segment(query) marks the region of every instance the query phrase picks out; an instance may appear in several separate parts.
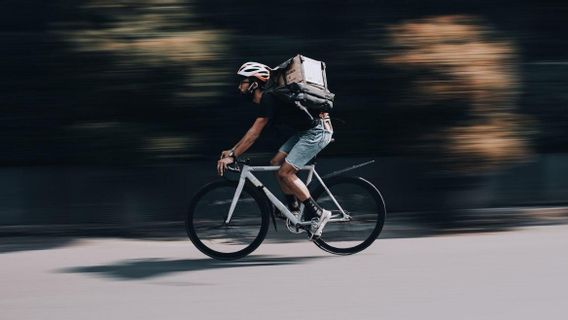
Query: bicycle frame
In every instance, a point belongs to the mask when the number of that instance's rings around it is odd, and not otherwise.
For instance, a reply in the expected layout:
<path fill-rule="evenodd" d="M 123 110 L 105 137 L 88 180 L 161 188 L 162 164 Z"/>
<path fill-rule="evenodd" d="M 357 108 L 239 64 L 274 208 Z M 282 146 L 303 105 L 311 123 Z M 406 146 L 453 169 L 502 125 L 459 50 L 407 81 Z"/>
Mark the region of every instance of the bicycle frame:
<path fill-rule="evenodd" d="M 275 171 L 279 170 L 280 166 L 252 166 L 244 165 L 241 171 L 240 179 L 233 197 L 227 218 L 225 222 L 227 224 L 229 223 L 236 207 L 237 202 L 241 194 L 247 179 L 256 187 L 263 190 L 270 202 L 274 204 L 294 225 L 307 225 L 311 222 L 304 222 L 294 215 L 289 210 L 269 189 L 265 187 L 259 179 L 255 177 L 252 172 L 256 171 L 260 172 Z M 341 216 L 337 217 L 332 216 L 329 222 L 349 221 L 351 218 L 343 209 L 315 170 L 315 165 L 306 165 L 299 170 L 303 171 L 308 170 L 309 172 L 306 181 L 306 185 L 310 184 L 314 176 L 315 176 L 341 213 Z M 300 209 L 303 211 L 303 204 Z"/>

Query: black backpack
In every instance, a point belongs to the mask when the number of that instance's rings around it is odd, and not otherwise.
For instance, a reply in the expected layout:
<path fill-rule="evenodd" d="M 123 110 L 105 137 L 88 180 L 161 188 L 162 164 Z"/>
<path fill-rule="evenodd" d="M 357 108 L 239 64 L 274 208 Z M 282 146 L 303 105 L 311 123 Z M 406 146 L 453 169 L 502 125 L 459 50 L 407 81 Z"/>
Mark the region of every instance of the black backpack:
<path fill-rule="evenodd" d="M 299 54 L 281 64 L 272 70 L 270 79 L 267 87 L 278 98 L 294 105 L 310 114 L 322 112 L 330 112 L 333 108 L 333 104 L 335 95 L 329 91 L 327 86 L 326 67 L 324 62 L 312 59 Z"/>

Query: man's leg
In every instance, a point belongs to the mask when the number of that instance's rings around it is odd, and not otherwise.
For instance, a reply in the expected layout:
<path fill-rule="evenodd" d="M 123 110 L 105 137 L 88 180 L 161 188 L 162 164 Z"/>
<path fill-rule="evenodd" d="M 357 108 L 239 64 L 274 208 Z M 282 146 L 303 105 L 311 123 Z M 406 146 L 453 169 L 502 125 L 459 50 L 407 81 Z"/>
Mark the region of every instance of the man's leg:
<path fill-rule="evenodd" d="M 312 219 L 312 224 L 310 228 L 311 237 L 320 237 L 324 227 L 331 217 L 331 211 L 321 208 L 311 196 L 307 187 L 296 175 L 297 171 L 304 166 L 324 148 L 331 141 L 332 132 L 326 130 L 321 123 L 319 125 L 298 135 L 298 140 L 291 149 L 285 159 L 278 172 L 279 180 L 305 205 L 304 218 L 308 219 L 318 217 L 318 219 Z"/>
<path fill-rule="evenodd" d="M 317 237 L 321 236 L 322 230 L 326 223 L 331 217 L 331 212 L 320 207 L 311 196 L 308 189 L 301 179 L 298 178 L 296 174 L 298 170 L 293 166 L 285 161 L 278 172 L 279 177 L 283 182 L 305 206 L 305 210 L 304 219 L 313 221 L 310 227 L 311 237 Z M 312 219 L 316 217 L 319 219 Z"/>
<path fill-rule="evenodd" d="M 287 153 L 280 151 L 272 158 L 270 162 L 272 166 L 281 166 L 284 162 L 284 160 L 287 155 Z M 283 192 L 287 195 L 291 195 L 293 194 L 291 190 L 290 191 L 284 182 L 282 181 L 277 171 L 276 173 L 276 177 L 279 184 Z"/>
<path fill-rule="evenodd" d="M 300 210 L 300 204 L 294 194 L 287 186 L 282 180 L 277 172 L 275 172 L 276 178 L 284 194 L 287 206 L 289 210 L 293 212 L 296 211 L 296 212 Z M 272 166 L 281 166 L 284 160 L 287 155 L 288 154 L 282 151 L 279 151 L 270 162 Z M 279 217 L 285 217 L 282 213 Z"/>
<path fill-rule="evenodd" d="M 310 198 L 310 194 L 308 189 L 301 179 L 298 178 L 296 174 L 298 170 L 288 163 L 283 161 L 280 168 L 277 173 L 278 179 L 283 187 L 283 190 L 286 194 L 286 191 L 296 196 L 297 199 L 303 202 Z"/>

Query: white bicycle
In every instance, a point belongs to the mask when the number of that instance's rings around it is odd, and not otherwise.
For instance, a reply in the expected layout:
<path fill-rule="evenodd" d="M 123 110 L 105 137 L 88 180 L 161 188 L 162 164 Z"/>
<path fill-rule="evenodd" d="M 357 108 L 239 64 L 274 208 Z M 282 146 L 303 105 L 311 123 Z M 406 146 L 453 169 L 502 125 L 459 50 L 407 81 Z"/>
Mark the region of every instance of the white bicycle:
<path fill-rule="evenodd" d="M 252 172 L 278 171 L 279 166 L 251 166 L 246 162 L 238 161 L 229 171 L 241 173 L 238 182 L 226 180 L 216 181 L 206 185 L 198 191 L 191 201 L 185 224 L 187 233 L 192 242 L 201 252 L 215 259 L 229 260 L 242 258 L 253 252 L 263 241 L 268 231 L 270 216 L 276 229 L 276 216 L 285 220 L 288 231 L 299 234 L 306 232 L 309 236 L 310 221 L 303 221 L 303 204 L 298 212 L 291 212 Z M 312 240 L 318 247 L 333 254 L 346 255 L 357 253 L 370 246 L 382 231 L 386 215 L 385 203 L 379 190 L 370 182 L 360 177 L 342 175 L 343 173 L 374 162 L 370 161 L 319 177 L 314 164 L 300 168 L 308 171 L 306 182 L 312 196 L 322 207 L 332 211 L 332 217 L 327 224 L 321 237 Z"/>

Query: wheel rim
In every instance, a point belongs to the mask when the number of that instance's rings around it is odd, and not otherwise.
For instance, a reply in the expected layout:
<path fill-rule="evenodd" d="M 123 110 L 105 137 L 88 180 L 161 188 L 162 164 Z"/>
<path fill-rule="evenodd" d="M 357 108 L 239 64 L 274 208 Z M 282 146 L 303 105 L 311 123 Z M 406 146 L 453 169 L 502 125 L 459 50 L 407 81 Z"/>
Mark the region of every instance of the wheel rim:
<path fill-rule="evenodd" d="M 351 216 L 352 220 L 348 222 L 331 222 L 327 224 L 321 237 L 315 243 L 326 251 L 339 254 L 348 254 L 355 253 L 364 249 L 370 245 L 376 238 L 382 229 L 385 215 L 384 204 L 380 195 L 376 189 L 362 180 L 346 179 L 346 180 L 330 183 L 328 187 L 341 207 Z M 316 195 L 317 202 L 324 208 L 332 210 L 334 216 L 341 214 L 332 198 L 323 190 Z"/>
<path fill-rule="evenodd" d="M 191 225 L 189 229 L 190 236 L 197 247 L 203 252 L 216 258 L 237 258 L 246 253 L 263 236 L 263 214 L 255 199 L 245 189 L 241 195 L 229 224 L 225 223 L 235 190 L 233 185 L 223 185 L 202 194 L 198 201 L 193 204 L 190 213 Z"/>

